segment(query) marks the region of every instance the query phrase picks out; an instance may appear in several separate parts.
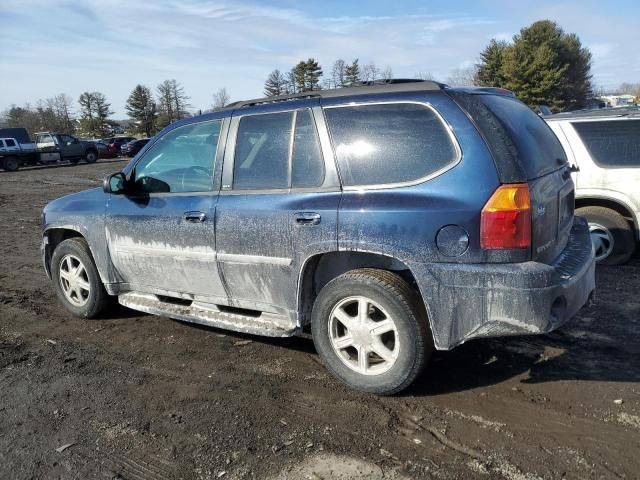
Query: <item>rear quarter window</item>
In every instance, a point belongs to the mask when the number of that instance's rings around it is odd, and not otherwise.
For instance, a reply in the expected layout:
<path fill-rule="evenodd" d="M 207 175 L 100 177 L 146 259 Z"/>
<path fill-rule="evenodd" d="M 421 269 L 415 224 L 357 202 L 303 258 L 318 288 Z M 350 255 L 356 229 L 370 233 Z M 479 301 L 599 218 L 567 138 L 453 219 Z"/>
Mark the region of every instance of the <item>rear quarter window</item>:
<path fill-rule="evenodd" d="M 438 172 L 454 164 L 460 156 L 452 137 L 439 117 L 431 108 L 424 105 L 407 103 L 395 103 L 325 108 L 325 114 L 338 162 L 343 185 L 348 186 L 381 185 L 416 181 Z"/>
<path fill-rule="evenodd" d="M 573 122 L 572 124 L 595 163 L 600 166 L 607 167 L 640 167 L 640 120 L 616 120 L 614 121 L 595 121 Z"/>
<path fill-rule="evenodd" d="M 526 105 L 514 97 L 499 95 L 482 95 L 482 101 L 486 106 L 496 117 L 509 136 L 517 151 L 523 168 L 528 179 L 540 177 L 555 170 L 568 161 L 566 155 L 557 137 L 546 123 Z"/>

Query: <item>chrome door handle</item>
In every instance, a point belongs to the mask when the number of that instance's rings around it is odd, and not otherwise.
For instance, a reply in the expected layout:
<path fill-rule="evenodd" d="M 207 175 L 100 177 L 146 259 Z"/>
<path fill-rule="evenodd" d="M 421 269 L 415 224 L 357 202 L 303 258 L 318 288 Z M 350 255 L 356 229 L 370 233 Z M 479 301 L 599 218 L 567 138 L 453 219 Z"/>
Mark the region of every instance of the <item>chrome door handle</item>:
<path fill-rule="evenodd" d="M 294 214 L 295 223 L 299 225 L 318 225 L 321 221 L 321 215 L 316 212 L 298 212 Z"/>
<path fill-rule="evenodd" d="M 197 223 L 200 222 L 204 222 L 206 218 L 206 214 L 204 212 L 198 211 L 190 211 L 184 213 L 184 219 L 189 222 Z"/>

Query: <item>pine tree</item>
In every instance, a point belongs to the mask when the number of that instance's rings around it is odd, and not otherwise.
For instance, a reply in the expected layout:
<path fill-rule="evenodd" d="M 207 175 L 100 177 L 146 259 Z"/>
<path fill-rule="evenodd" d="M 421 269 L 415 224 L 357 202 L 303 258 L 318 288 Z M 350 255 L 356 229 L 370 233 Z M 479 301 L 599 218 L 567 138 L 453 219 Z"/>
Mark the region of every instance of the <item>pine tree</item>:
<path fill-rule="evenodd" d="M 264 85 L 264 95 L 268 97 L 275 96 L 283 95 L 287 93 L 287 80 L 285 76 L 277 69 L 270 73 Z"/>
<path fill-rule="evenodd" d="M 502 87 L 504 83 L 502 68 L 504 63 L 505 52 L 508 48 L 508 43 L 504 41 L 499 41 L 492 39 L 485 49 L 481 52 L 480 57 L 481 60 L 477 67 L 476 80 L 477 85 L 488 86 Z"/>
<path fill-rule="evenodd" d="M 99 137 L 106 136 L 109 132 L 108 118 L 113 112 L 110 111 L 110 105 L 103 94 L 99 92 L 83 92 L 80 96 L 78 101 L 80 105 L 80 119 L 81 129 L 84 134 Z"/>
<path fill-rule="evenodd" d="M 139 84 L 133 90 L 128 98 L 125 108 L 130 118 L 134 120 L 136 133 L 143 133 L 148 137 L 152 135 L 155 131 L 155 126 L 157 114 L 155 102 L 151 91 L 148 87 Z"/>
<path fill-rule="evenodd" d="M 350 65 L 346 66 L 345 71 L 345 85 L 350 86 L 358 84 L 361 80 L 360 75 L 359 60 L 355 59 Z"/>
<path fill-rule="evenodd" d="M 515 36 L 512 44 L 493 40 L 481 54 L 481 62 L 478 66 L 477 80 L 480 84 L 508 88 L 532 108 L 536 108 L 540 105 L 546 105 L 555 111 L 559 111 L 583 107 L 592 95 L 591 74 L 591 54 L 587 48 L 582 46 L 576 34 L 566 34 L 554 21 L 542 20 L 522 29 L 519 34 Z"/>
<path fill-rule="evenodd" d="M 320 90 L 320 79 L 323 74 L 322 68 L 315 59 L 309 58 L 305 63 L 304 78 L 305 88 L 307 91 Z"/>

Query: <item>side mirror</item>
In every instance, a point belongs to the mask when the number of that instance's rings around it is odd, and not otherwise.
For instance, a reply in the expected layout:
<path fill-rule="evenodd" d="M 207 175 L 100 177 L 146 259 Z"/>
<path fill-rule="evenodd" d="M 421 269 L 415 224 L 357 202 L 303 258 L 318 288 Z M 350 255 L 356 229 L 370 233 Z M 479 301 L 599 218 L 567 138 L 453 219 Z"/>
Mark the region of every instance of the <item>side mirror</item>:
<path fill-rule="evenodd" d="M 103 182 L 103 190 L 105 193 L 118 194 L 123 194 L 125 191 L 127 182 L 125 174 L 122 172 L 118 172 L 113 174 L 105 176 Z"/>

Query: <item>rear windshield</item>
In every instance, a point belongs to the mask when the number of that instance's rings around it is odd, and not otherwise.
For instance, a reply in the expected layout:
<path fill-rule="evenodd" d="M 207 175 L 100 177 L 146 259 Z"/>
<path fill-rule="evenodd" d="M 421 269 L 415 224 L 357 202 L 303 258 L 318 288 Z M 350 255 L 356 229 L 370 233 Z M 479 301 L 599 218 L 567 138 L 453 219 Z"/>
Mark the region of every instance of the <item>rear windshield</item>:
<path fill-rule="evenodd" d="M 640 167 L 640 120 L 617 120 L 615 121 L 594 121 L 576 122 L 572 124 L 596 164 L 606 167 Z"/>
<path fill-rule="evenodd" d="M 482 95 L 482 102 L 497 118 L 513 142 L 528 179 L 537 178 L 557 169 L 568 160 L 560 143 L 555 135 L 545 122 L 526 105 L 514 97 L 497 95 Z"/>

